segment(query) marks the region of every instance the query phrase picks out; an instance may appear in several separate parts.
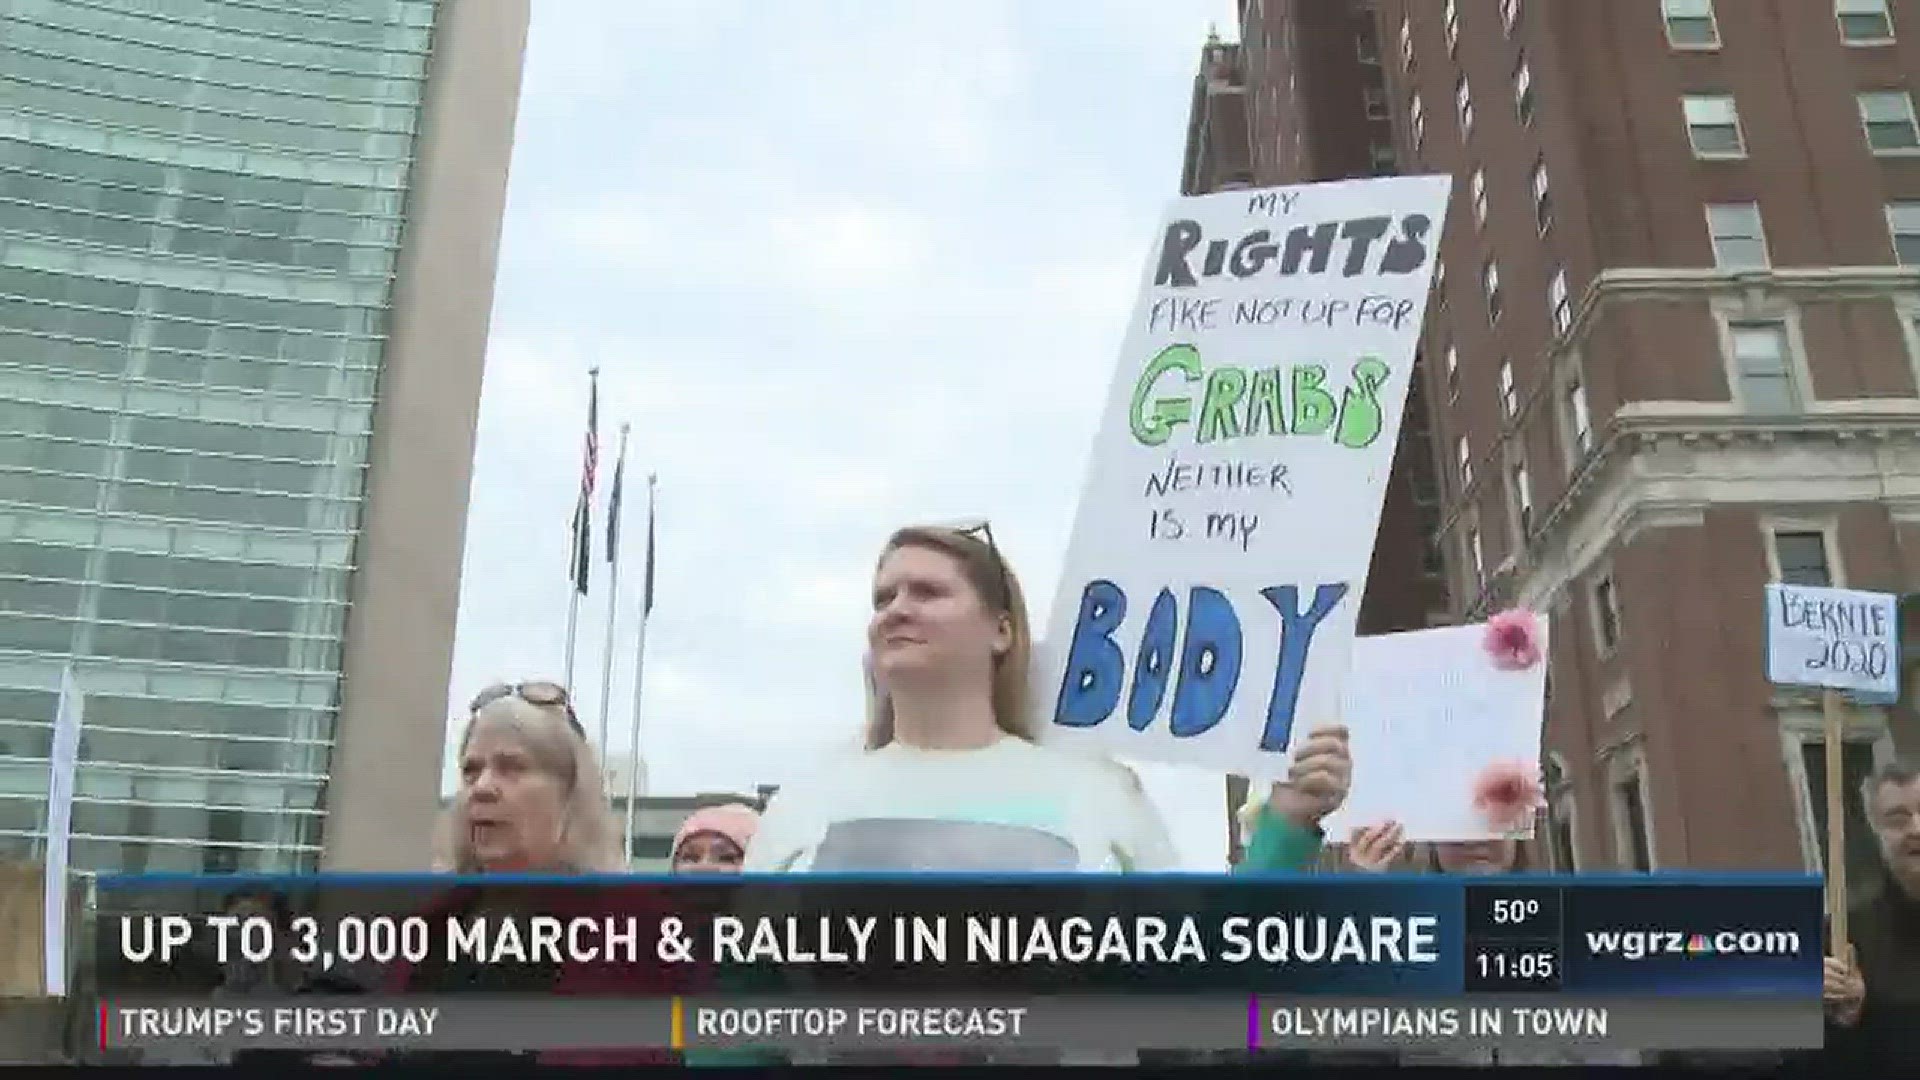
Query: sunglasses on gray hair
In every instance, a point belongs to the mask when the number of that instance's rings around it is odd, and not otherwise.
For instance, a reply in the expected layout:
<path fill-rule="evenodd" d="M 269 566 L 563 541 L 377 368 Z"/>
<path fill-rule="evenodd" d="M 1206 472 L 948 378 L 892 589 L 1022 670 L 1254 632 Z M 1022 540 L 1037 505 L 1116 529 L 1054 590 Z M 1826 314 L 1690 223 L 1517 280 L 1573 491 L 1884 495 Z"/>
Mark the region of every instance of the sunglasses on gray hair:
<path fill-rule="evenodd" d="M 514 684 L 498 683 L 483 689 L 472 700 L 469 712 L 476 712 L 488 705 L 508 697 L 516 697 L 538 707 L 558 707 L 562 709 L 573 732 L 585 741 L 586 733 L 572 706 L 567 689 L 556 682 L 537 680 Z"/>

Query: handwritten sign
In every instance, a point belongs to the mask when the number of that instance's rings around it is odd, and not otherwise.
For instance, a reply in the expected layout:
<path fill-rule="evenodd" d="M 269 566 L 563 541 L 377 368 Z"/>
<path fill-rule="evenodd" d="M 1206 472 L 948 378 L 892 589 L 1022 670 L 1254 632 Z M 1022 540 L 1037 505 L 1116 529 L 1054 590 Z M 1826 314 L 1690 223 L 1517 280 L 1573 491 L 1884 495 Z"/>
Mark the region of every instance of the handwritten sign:
<path fill-rule="evenodd" d="M 1848 691 L 1871 700 L 1887 702 L 1898 700 L 1900 663 L 1898 598 L 1892 594 L 1844 589 L 1773 583 L 1766 587 L 1767 624 L 1766 643 L 1768 679 L 1776 685 L 1814 687 Z"/>
<path fill-rule="evenodd" d="M 1348 800 L 1322 823 L 1331 841 L 1345 841 L 1354 827 L 1399 821 L 1411 842 L 1497 839 L 1473 806 L 1473 782 L 1490 762 L 1512 761 L 1531 765 L 1540 761 L 1547 664 L 1543 662 L 1521 671 L 1501 671 L 1489 663 L 1483 648 L 1485 625 L 1469 625 L 1360 638 L 1355 642 L 1342 713 L 1350 731 L 1350 747 L 1356 766 Z M 1546 630 L 1541 628 L 1541 652 L 1546 652 Z"/>
<path fill-rule="evenodd" d="M 1450 180 L 1424 175 L 1224 193 L 1178 200 L 1158 231 L 1105 408 L 1045 635 L 1054 648 L 1036 656 L 1034 694 L 1042 739 L 1132 758 L 1201 765 L 1256 778 L 1282 776 L 1298 718 L 1334 720 L 1407 391 Z"/>

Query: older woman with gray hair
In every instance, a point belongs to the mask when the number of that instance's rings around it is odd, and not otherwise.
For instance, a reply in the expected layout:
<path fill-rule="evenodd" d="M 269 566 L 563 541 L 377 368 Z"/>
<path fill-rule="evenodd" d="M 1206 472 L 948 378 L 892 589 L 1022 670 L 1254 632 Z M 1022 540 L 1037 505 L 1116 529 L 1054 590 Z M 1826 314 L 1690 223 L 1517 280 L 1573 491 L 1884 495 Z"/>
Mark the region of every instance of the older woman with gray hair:
<path fill-rule="evenodd" d="M 458 755 L 459 790 L 441 820 L 436 839 L 436 869 L 465 875 L 614 873 L 624 870 L 623 846 L 605 790 L 603 773 L 564 688 L 552 681 L 493 684 L 473 699 Z M 387 989 L 413 993 L 484 992 L 599 995 L 618 994 L 669 994 L 678 989 L 678 976 L 661 966 L 605 962 L 500 966 L 453 962 L 438 956 L 421 965 L 397 965 L 388 972 Z M 429 911 L 436 919 L 529 914 L 580 915 L 641 914 L 628 909 L 654 902 L 646 891 L 621 888 L 585 890 L 549 885 L 484 884 L 456 886 Z M 675 1064 L 671 1051 L 636 1048 L 564 1053 L 514 1051 L 423 1054 L 433 1064 L 490 1065 L 518 1060 L 574 1064 Z"/>
<path fill-rule="evenodd" d="M 623 845 L 605 791 L 602 771 L 564 688 L 553 682 L 537 681 L 518 684 L 494 684 L 475 696 L 457 758 L 459 784 L 454 801 L 442 818 L 436 839 L 436 868 L 455 872 L 618 872 L 624 869 Z"/>

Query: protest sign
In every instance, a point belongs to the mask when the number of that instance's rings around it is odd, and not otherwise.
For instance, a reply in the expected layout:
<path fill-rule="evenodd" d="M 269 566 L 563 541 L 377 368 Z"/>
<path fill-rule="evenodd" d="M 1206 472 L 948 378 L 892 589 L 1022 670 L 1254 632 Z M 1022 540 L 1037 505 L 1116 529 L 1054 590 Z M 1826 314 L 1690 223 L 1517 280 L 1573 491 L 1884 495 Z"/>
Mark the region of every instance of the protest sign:
<path fill-rule="evenodd" d="M 1539 662 L 1519 670 L 1504 670 L 1488 662 L 1484 644 L 1487 626 L 1476 624 L 1360 638 L 1354 643 L 1352 668 L 1342 701 L 1353 758 L 1357 763 L 1348 800 L 1322 823 L 1330 839 L 1344 841 L 1355 827 L 1399 821 L 1409 842 L 1481 840 L 1510 835 L 1532 836 L 1532 825 L 1516 830 L 1493 827 L 1475 803 L 1476 783 L 1491 766 L 1510 762 L 1536 777 L 1541 754 L 1547 664 L 1544 627 L 1538 639 Z"/>
<path fill-rule="evenodd" d="M 1776 685 L 1822 688 L 1823 692 L 1823 748 L 1825 763 L 1829 932 L 1838 953 L 1844 955 L 1849 938 L 1842 756 L 1846 723 L 1843 692 L 1867 703 L 1890 704 L 1898 702 L 1901 665 L 1899 597 L 1892 594 L 1774 582 L 1766 586 L 1765 648 L 1768 680 Z"/>
<path fill-rule="evenodd" d="M 1767 585 L 1766 649 L 1768 680 L 1776 685 L 1810 687 L 1844 691 L 1877 701 L 1890 702 L 1898 698 L 1900 664 L 1898 598 L 1892 594 L 1845 589 L 1774 583 Z"/>
<path fill-rule="evenodd" d="M 1053 647 L 1037 655 L 1033 688 L 1040 736 L 1046 741 L 1133 758 L 1200 765 L 1257 778 L 1281 777 L 1297 726 L 1336 722 L 1357 615 L 1404 406 L 1450 182 L 1446 176 L 1418 176 L 1226 192 L 1176 201 L 1156 235 L 1103 414 L 1045 635 Z"/>

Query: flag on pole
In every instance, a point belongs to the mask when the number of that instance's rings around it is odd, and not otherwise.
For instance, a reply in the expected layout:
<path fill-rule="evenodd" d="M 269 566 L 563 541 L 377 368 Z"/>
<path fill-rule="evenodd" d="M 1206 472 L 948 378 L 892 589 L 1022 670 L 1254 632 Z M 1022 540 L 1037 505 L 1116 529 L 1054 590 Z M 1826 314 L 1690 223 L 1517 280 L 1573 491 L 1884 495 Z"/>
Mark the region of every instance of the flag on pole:
<path fill-rule="evenodd" d="M 591 560 L 591 502 L 596 480 L 599 443 L 597 429 L 597 368 L 590 373 L 593 379 L 590 395 L 581 485 L 573 526 L 573 550 L 570 556 L 570 573 L 576 592 L 583 595 L 588 592 L 589 572 Z"/>
<path fill-rule="evenodd" d="M 610 487 L 606 543 L 608 564 L 617 563 L 618 533 L 620 523 L 627 433 L 627 425 L 623 424 L 621 430 L 621 442 L 614 475 Z"/>
<path fill-rule="evenodd" d="M 655 503 L 654 492 L 656 477 L 651 475 L 648 477 L 649 493 L 647 548 L 644 576 L 643 597 L 643 617 L 650 615 L 654 599 L 655 563 Z"/>
<path fill-rule="evenodd" d="M 66 996 L 67 957 L 68 863 L 73 799 L 84 704 L 71 664 L 63 669 L 50 753 L 45 857 L 43 872 L 43 981 L 46 994 L 51 997 Z"/>

